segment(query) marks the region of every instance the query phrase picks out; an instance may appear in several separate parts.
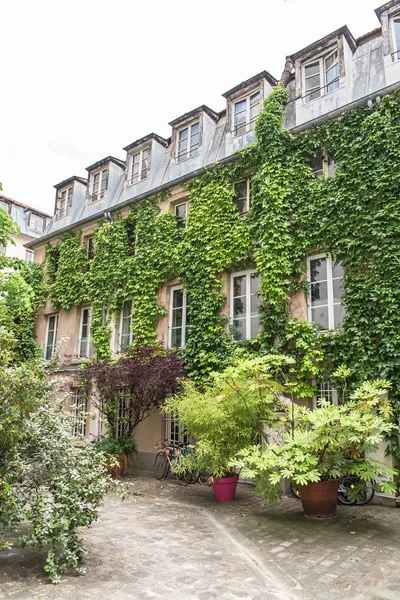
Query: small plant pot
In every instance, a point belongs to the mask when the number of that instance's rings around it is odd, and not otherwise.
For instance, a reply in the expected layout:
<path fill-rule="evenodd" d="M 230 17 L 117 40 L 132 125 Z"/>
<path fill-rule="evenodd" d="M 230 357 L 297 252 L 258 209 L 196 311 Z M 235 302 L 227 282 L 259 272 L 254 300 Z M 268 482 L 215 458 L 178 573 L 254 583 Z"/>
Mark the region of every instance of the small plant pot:
<path fill-rule="evenodd" d="M 336 517 L 337 493 L 338 492 L 339 480 L 330 479 L 332 480 L 317 482 L 312 482 L 305 486 L 298 486 L 298 490 L 303 507 L 305 517 L 312 519 L 327 519 Z"/>
<path fill-rule="evenodd" d="M 230 502 L 234 500 L 238 481 L 240 475 L 235 475 L 231 477 L 219 478 L 212 478 L 212 485 L 216 501 L 219 502 Z"/>
<path fill-rule="evenodd" d="M 119 455 L 117 459 L 118 460 L 118 464 L 114 464 L 113 466 L 108 468 L 108 472 L 112 477 L 116 479 L 121 477 L 124 473 L 126 466 L 126 456 L 124 455 Z"/>

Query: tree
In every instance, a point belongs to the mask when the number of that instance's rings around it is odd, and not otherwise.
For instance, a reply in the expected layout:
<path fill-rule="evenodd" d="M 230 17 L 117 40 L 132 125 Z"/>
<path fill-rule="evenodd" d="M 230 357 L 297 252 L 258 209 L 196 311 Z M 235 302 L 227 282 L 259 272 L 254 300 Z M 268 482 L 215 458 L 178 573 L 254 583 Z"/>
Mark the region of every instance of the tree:
<path fill-rule="evenodd" d="M 129 354 L 111 362 L 92 363 L 80 374 L 87 391 L 92 390 L 94 404 L 106 419 L 111 436 L 116 435 L 118 427 L 119 435 L 131 436 L 134 429 L 138 424 L 149 416 L 152 410 L 160 405 L 168 396 L 176 393 L 180 387 L 180 379 L 184 374 L 182 361 L 172 350 L 167 350 L 160 345 L 139 347 L 131 350 Z"/>

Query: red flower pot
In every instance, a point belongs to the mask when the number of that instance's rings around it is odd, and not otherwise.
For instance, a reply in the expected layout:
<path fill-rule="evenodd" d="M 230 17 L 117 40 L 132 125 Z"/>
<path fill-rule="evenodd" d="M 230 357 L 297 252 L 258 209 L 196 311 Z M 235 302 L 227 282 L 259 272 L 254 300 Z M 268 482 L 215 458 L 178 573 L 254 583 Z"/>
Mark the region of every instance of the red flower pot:
<path fill-rule="evenodd" d="M 236 489 L 239 477 L 239 475 L 235 475 L 231 477 L 219 478 L 212 478 L 212 485 L 215 497 L 217 502 L 230 502 L 234 500 L 235 496 Z"/>
<path fill-rule="evenodd" d="M 316 519 L 331 518 L 336 516 L 337 494 L 339 484 L 339 480 L 332 480 L 317 482 L 312 482 L 305 486 L 298 486 L 299 493 L 303 506 L 304 514 L 307 518 Z"/>

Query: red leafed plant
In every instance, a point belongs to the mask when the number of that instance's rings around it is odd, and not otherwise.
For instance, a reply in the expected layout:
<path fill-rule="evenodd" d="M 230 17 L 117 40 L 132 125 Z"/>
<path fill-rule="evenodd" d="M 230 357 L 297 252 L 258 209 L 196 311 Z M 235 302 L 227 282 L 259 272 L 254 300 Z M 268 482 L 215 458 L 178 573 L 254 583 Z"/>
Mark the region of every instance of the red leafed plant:
<path fill-rule="evenodd" d="M 142 421 L 147 418 L 153 409 L 161 404 L 167 397 L 176 393 L 180 388 L 180 379 L 184 376 L 183 363 L 174 351 L 168 350 L 161 345 L 138 347 L 130 350 L 128 354 L 113 361 L 93 363 L 84 370 L 81 375 L 82 380 L 88 391 L 92 388 L 94 405 L 106 419 L 109 426 L 110 435 L 131 436 L 133 429 Z"/>

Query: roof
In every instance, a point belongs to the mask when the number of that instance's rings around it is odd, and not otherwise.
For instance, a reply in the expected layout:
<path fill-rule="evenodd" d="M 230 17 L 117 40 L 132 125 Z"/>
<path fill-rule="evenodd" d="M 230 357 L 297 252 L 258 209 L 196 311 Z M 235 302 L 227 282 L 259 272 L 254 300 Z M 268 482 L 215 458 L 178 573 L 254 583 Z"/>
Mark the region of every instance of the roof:
<path fill-rule="evenodd" d="M 53 186 L 54 188 L 59 189 L 65 186 L 66 186 L 76 180 L 85 185 L 87 185 L 87 179 L 82 178 L 77 176 L 72 176 L 67 179 Z"/>
<path fill-rule="evenodd" d="M 102 159 L 93 164 L 86 168 L 87 171 L 91 171 L 97 168 L 99 168 L 105 165 L 109 162 L 113 162 L 114 163 L 122 168 L 125 168 L 125 161 L 116 158 L 111 156 Z"/>
<path fill-rule="evenodd" d="M 271 86 L 275 86 L 279 82 L 267 71 L 265 70 L 245 81 L 237 85 L 226 92 L 222 94 L 223 97 L 228 98 L 234 94 L 242 89 L 247 87 L 253 83 L 255 83 L 261 79 L 265 79 L 269 82 Z"/>
<path fill-rule="evenodd" d="M 384 4 L 376 9 L 375 8 L 375 12 L 380 22 L 382 13 L 390 9 L 390 8 L 400 5 L 399 0 L 391 0 L 391 1 Z"/>
<path fill-rule="evenodd" d="M 194 117 L 201 112 L 205 112 L 211 118 L 215 121 L 217 121 L 219 117 L 218 113 L 209 108 L 208 106 L 203 104 L 195 109 L 184 114 L 170 122 L 169 121 L 169 125 L 173 127 L 180 124 L 180 123 L 190 119 L 190 118 Z"/>
<path fill-rule="evenodd" d="M 295 53 L 288 56 L 293 62 L 302 56 L 311 52 L 316 49 L 329 43 L 330 41 L 339 36 L 342 35 L 347 39 L 349 45 L 353 52 L 356 48 L 356 41 L 346 24 L 344 26 L 336 30 L 324 37 L 314 42 L 306 47 Z"/>
<path fill-rule="evenodd" d="M 381 26 L 376 28 L 360 36 L 356 39 L 357 46 L 360 44 L 365 42 L 372 38 L 377 36 L 381 34 L 382 30 Z"/>
<path fill-rule="evenodd" d="M 35 208 L 22 203 L 13 199 L 2 194 L 0 194 L 0 200 L 3 201 L 10 202 L 25 209 L 26 210 L 30 210 L 40 215 L 42 215 L 49 218 L 52 218 L 52 215 L 49 215 L 49 214 Z"/>
<path fill-rule="evenodd" d="M 127 146 L 123 148 L 123 150 L 128 151 L 135 147 L 145 143 L 153 139 L 166 148 L 168 144 L 168 140 L 154 133 L 150 133 L 150 134 L 138 139 Z"/>

